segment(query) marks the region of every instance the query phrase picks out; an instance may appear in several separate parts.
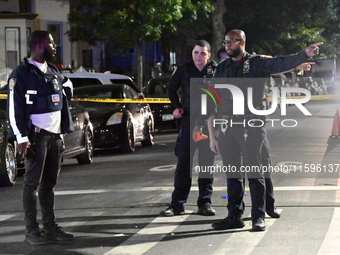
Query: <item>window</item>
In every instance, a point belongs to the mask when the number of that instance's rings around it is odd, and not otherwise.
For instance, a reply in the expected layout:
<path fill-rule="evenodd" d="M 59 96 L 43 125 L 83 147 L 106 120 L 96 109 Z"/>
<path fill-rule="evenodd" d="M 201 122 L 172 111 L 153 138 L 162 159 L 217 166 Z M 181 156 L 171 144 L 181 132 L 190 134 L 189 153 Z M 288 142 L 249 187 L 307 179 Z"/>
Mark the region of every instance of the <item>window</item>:
<path fill-rule="evenodd" d="M 32 6 L 31 0 L 19 0 L 19 12 L 22 13 L 31 13 L 32 11 L 31 5 Z"/>
<path fill-rule="evenodd" d="M 63 62 L 62 55 L 62 50 L 63 50 L 61 46 L 62 41 L 61 28 L 61 24 L 50 24 L 46 26 L 48 31 L 52 36 L 56 45 L 57 45 L 57 51 L 55 63 L 58 64 L 62 64 Z"/>
<path fill-rule="evenodd" d="M 7 28 L 5 29 L 6 43 L 6 64 L 8 68 L 14 69 L 19 63 L 20 58 L 19 49 L 20 41 L 19 34 L 19 28 Z"/>
<path fill-rule="evenodd" d="M 28 27 L 26 29 L 26 38 L 27 42 L 31 33 L 31 29 L 32 28 Z M 25 56 L 29 57 L 30 55 L 30 50 L 28 46 L 27 49 L 27 55 Z"/>
<path fill-rule="evenodd" d="M 82 66 L 86 68 L 92 69 L 93 67 L 93 53 L 92 49 L 83 49 L 82 52 Z"/>
<path fill-rule="evenodd" d="M 132 97 L 132 98 L 137 99 L 138 98 L 138 94 L 135 90 L 134 92 L 134 89 L 130 88 L 132 87 L 126 86 L 127 90 L 131 93 Z"/>
<path fill-rule="evenodd" d="M 102 84 L 100 80 L 95 78 L 76 78 L 70 77 L 68 78 L 72 81 L 73 85 L 74 88 L 79 87 L 94 85 Z"/>

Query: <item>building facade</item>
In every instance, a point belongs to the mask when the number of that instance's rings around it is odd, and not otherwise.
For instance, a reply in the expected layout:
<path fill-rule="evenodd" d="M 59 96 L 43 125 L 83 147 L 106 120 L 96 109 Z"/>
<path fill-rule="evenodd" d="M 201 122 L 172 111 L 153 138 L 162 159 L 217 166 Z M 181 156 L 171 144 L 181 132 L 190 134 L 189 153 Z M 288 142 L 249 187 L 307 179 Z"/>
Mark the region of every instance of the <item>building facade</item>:
<path fill-rule="evenodd" d="M 69 41 L 65 33 L 68 29 L 67 19 L 67 15 L 69 12 L 69 0 L 0 0 L 0 70 L 7 68 L 12 69 L 18 65 L 23 58 L 29 56 L 29 50 L 27 46 L 27 40 L 30 33 L 35 30 L 48 30 L 53 36 L 58 48 L 56 64 L 66 64 L 71 65 L 73 60 L 77 55 L 77 51 L 73 49 L 74 47 Z"/>

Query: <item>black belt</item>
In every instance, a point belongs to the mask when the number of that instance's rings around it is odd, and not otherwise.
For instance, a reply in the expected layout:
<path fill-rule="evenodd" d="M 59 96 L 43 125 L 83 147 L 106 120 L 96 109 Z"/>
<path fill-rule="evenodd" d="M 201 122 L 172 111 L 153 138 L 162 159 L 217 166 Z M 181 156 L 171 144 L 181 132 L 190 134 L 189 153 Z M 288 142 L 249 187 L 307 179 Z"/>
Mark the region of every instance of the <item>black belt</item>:
<path fill-rule="evenodd" d="M 60 137 L 60 134 L 58 134 L 52 133 L 46 130 L 39 128 L 35 128 L 35 132 L 37 135 L 48 136 L 56 137 Z"/>
<path fill-rule="evenodd" d="M 261 116 L 253 114 L 248 114 L 250 115 L 222 115 L 222 119 L 231 120 L 235 122 L 235 121 L 239 122 L 239 121 L 241 122 L 245 120 L 247 121 L 252 120 L 257 121 L 255 120 L 260 120 L 264 121 L 266 120 L 266 116 Z"/>

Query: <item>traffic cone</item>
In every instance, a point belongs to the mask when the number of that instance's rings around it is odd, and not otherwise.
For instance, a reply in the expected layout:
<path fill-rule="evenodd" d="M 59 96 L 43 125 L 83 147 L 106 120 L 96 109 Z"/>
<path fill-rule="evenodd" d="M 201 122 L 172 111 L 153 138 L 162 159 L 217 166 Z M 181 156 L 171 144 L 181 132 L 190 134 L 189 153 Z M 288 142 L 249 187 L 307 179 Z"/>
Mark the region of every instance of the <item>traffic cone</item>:
<path fill-rule="evenodd" d="M 207 139 L 209 137 L 206 135 L 202 134 L 199 132 L 195 132 L 194 135 L 194 141 L 196 142 Z"/>
<path fill-rule="evenodd" d="M 333 138 L 339 138 L 340 123 L 339 118 L 339 111 L 337 108 L 336 114 L 335 114 L 333 123 L 332 132 L 330 137 Z"/>

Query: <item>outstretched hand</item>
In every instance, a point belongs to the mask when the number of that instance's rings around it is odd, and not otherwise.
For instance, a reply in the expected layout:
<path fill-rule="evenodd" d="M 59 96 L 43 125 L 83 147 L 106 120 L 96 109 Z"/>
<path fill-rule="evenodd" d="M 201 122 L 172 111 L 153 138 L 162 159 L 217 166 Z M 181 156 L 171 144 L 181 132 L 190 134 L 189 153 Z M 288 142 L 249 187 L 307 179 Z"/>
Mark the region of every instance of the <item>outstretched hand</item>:
<path fill-rule="evenodd" d="M 298 70 L 309 71 L 311 70 L 311 65 L 315 64 L 315 62 L 306 62 L 302 64 L 301 64 L 295 68 Z"/>
<path fill-rule="evenodd" d="M 306 54 L 308 57 L 312 57 L 318 55 L 319 53 L 319 48 L 318 46 L 325 44 L 322 42 L 317 42 L 319 43 L 312 44 L 308 47 L 305 50 Z"/>

